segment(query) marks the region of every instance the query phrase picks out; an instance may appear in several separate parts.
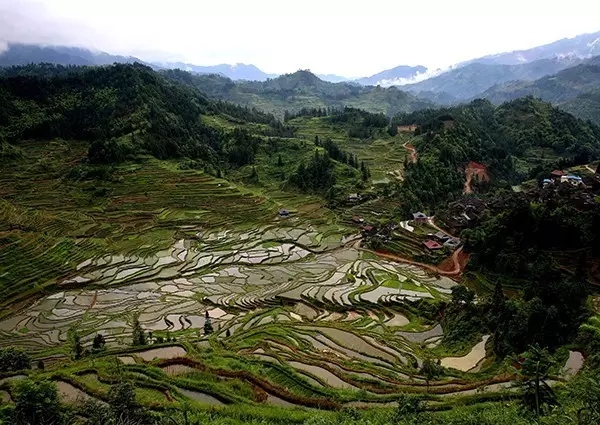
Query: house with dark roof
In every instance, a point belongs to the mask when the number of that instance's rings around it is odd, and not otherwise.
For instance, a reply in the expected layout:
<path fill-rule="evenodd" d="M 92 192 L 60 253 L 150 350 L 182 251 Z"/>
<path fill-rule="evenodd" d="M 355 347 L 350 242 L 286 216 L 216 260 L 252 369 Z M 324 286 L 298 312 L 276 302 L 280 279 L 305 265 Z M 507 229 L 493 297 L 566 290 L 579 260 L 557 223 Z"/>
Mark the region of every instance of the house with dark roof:
<path fill-rule="evenodd" d="M 449 248 L 454 249 L 458 248 L 461 244 L 461 240 L 458 238 L 449 238 L 444 244 L 444 246 Z"/>
<path fill-rule="evenodd" d="M 443 246 L 437 242 L 432 240 L 428 240 L 424 242 L 424 244 L 427 249 L 434 251 L 435 250 L 439 250 L 443 248 Z"/>
<path fill-rule="evenodd" d="M 450 237 L 450 236 L 446 234 L 446 233 L 442 231 L 439 231 L 433 235 L 437 239 L 440 241 L 444 242 L 451 238 Z"/>
<path fill-rule="evenodd" d="M 427 222 L 428 218 L 429 217 L 425 214 L 421 212 L 415 212 L 417 213 L 413 213 L 413 220 L 417 223 L 422 223 Z"/>
<path fill-rule="evenodd" d="M 281 209 L 280 211 L 279 209 L 279 216 L 282 217 L 286 217 L 290 215 L 290 214 L 289 210 L 285 209 Z"/>
<path fill-rule="evenodd" d="M 552 178 L 555 180 L 560 180 L 562 176 L 566 175 L 567 174 L 565 171 L 559 170 L 555 170 L 550 173 Z"/>

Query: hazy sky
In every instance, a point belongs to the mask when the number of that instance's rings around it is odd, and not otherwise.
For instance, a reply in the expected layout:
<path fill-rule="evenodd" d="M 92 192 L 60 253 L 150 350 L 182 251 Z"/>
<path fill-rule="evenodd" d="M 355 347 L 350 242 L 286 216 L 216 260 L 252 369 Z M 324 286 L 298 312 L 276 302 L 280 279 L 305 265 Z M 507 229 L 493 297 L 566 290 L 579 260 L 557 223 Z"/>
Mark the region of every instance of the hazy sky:
<path fill-rule="evenodd" d="M 349 77 L 365 76 L 402 64 L 441 67 L 488 54 L 527 48 L 583 33 L 600 31 L 600 3 L 593 0 L 500 0 L 451 0 L 367 0 L 363 1 L 341 0 L 194 0 L 0 0 L 0 47 L 7 42 L 24 42 L 83 46 L 120 54 L 130 54 L 145 60 L 181 60 L 201 65 L 224 63 L 252 63 L 267 72 L 280 73 L 306 69 L 321 73 L 334 73 Z"/>

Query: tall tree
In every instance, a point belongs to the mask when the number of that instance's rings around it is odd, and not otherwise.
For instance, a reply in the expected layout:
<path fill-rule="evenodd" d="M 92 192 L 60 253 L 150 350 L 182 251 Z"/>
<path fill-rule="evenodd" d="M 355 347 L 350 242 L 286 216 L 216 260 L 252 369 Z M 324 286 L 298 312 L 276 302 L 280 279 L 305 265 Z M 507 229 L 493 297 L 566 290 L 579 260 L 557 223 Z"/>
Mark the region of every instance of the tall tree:
<path fill-rule="evenodd" d="M 139 315 L 135 314 L 133 317 L 132 326 L 132 337 L 134 346 L 141 346 L 146 345 L 146 337 L 143 329 L 139 321 Z"/>

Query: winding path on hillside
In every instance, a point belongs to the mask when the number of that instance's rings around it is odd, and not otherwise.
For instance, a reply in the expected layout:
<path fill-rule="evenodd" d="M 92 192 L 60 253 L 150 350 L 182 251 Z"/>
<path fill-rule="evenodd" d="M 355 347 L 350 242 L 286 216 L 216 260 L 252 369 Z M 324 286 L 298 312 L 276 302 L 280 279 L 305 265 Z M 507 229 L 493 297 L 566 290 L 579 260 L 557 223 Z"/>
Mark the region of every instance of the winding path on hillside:
<path fill-rule="evenodd" d="M 459 256 L 462 251 L 462 246 L 452 254 L 453 270 L 444 270 L 436 266 L 415 261 L 391 253 L 379 251 L 375 251 L 363 248 L 362 250 L 386 259 L 398 262 L 417 266 L 445 276 L 459 276 L 462 272 L 459 260 Z"/>
<path fill-rule="evenodd" d="M 416 150 L 416 149 L 413 145 L 408 142 L 407 142 L 403 144 L 403 147 L 408 151 L 410 155 L 410 159 L 412 163 L 416 163 L 417 161 L 418 156 Z"/>

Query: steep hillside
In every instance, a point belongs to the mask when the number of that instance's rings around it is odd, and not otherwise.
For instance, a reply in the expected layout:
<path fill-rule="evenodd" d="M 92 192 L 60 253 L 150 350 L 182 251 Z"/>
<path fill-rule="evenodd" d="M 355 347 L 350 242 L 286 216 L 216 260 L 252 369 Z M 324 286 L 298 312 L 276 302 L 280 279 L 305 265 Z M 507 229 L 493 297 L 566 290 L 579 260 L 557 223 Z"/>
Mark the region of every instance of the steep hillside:
<path fill-rule="evenodd" d="M 538 61 L 523 64 L 511 65 L 476 63 L 472 63 L 446 72 L 439 75 L 418 83 L 402 86 L 402 90 L 407 90 L 418 95 L 422 92 L 443 93 L 459 100 L 469 99 L 495 85 L 516 80 L 535 80 L 541 77 L 555 73 L 578 63 L 579 59 L 543 59 Z"/>
<path fill-rule="evenodd" d="M 233 137 L 217 128 L 205 124 L 201 118 L 205 116 L 226 114 L 244 122 L 260 124 L 262 134 L 282 135 L 285 129 L 273 116 L 223 103 L 210 101 L 191 88 L 168 81 L 148 67 L 138 64 L 131 65 L 117 64 L 109 67 L 69 68 L 58 66 L 27 66 L 6 71 L 8 75 L 0 79 L 0 138 L 10 142 L 26 139 L 49 139 L 84 140 L 93 142 L 90 153 L 94 152 L 96 161 L 114 162 L 131 154 L 148 152 L 159 158 L 187 156 L 214 164 L 221 159 L 230 159 L 231 150 L 248 150 L 246 137 L 238 133 Z M 42 75 L 33 75 L 38 67 Z"/>
<path fill-rule="evenodd" d="M 254 107 L 269 113 L 282 117 L 285 111 L 297 112 L 304 108 L 342 108 L 346 106 L 357 107 L 371 112 L 382 113 L 390 116 L 400 112 L 408 112 L 432 106 L 431 102 L 420 99 L 396 88 L 366 87 L 348 83 L 332 83 L 324 81 L 308 71 L 300 71 L 263 82 L 235 81 L 215 75 L 193 75 L 177 70 L 164 71 L 164 75 L 171 79 L 193 86 L 210 97 L 218 98 L 250 107 Z"/>
<path fill-rule="evenodd" d="M 596 123 L 600 123 L 600 116 L 594 114 L 596 98 L 594 94 L 600 87 L 600 55 L 574 67 L 568 68 L 554 75 L 544 77 L 533 82 L 517 81 L 495 86 L 478 95 L 495 103 L 499 103 L 529 95 L 554 103 L 585 119 L 590 119 Z"/>

